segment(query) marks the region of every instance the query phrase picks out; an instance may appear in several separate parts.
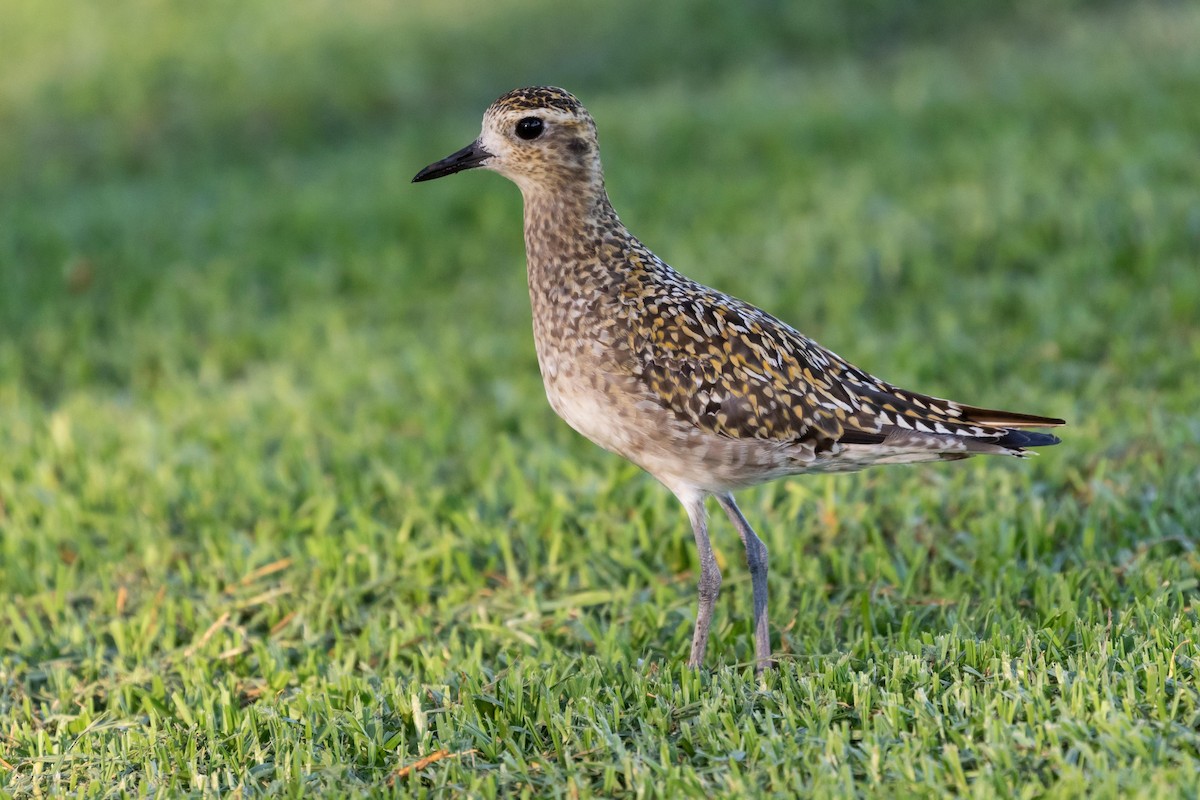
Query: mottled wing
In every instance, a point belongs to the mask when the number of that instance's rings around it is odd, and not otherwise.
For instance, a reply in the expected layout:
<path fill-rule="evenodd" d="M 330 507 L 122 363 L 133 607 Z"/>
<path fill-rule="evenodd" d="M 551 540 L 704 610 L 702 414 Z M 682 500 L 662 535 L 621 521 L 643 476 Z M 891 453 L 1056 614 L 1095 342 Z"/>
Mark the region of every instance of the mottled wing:
<path fill-rule="evenodd" d="M 830 449 L 849 427 L 880 431 L 872 418 L 862 415 L 862 404 L 838 381 L 839 361 L 830 358 L 831 354 L 765 312 L 680 278 L 678 284 L 661 280 L 655 292 L 642 294 L 634 323 L 629 326 L 633 374 L 665 406 L 677 416 L 705 430 L 724 436 L 789 441 L 812 441 L 817 450 Z"/>
<path fill-rule="evenodd" d="M 1053 443 L 1054 437 L 1038 434 L 1013 437 L 1007 426 L 1062 424 L 1059 420 L 978 409 L 899 389 L 862 371 L 764 311 L 678 277 L 675 282 L 663 281 L 658 292 L 642 296 L 639 314 L 642 323 L 629 326 L 634 375 L 665 406 L 677 416 L 715 434 L 731 437 L 811 443 L 817 453 L 838 449 L 837 444 L 920 443 L 927 437 L 931 448 L 947 437 L 965 437 L 1013 447 Z M 981 419 L 972 419 L 967 411 L 981 412 Z"/>

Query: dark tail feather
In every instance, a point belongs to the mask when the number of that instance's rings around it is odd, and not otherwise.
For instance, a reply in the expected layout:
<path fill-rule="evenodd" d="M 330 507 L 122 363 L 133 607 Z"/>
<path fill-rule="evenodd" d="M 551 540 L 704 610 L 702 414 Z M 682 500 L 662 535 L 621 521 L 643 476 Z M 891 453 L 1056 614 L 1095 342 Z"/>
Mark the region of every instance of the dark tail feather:
<path fill-rule="evenodd" d="M 965 441 L 985 448 L 978 452 L 1002 452 L 995 448 L 1018 449 L 1056 445 L 1061 442 L 1060 438 L 1051 434 L 1032 432 L 1014 429 L 1005 429 L 1004 435 L 997 438 L 977 438 L 961 435 L 928 434 L 902 430 L 890 425 L 881 432 L 868 432 L 849 429 L 845 431 L 838 441 L 843 444 L 877 445 L 886 443 L 896 445 L 902 440 L 909 442 L 920 441 L 925 443 L 941 441 Z"/>
<path fill-rule="evenodd" d="M 1056 445 L 1062 442 L 1060 438 L 1052 434 L 1032 432 L 1010 429 L 1004 436 L 991 442 L 1002 447 L 1017 448 L 1039 447 Z"/>
<path fill-rule="evenodd" d="M 970 406 L 958 404 L 963 420 L 987 426 L 1009 428 L 1034 427 L 1051 427 L 1065 425 L 1065 420 L 1061 419 Z M 1057 444 L 1060 440 L 1053 436 L 1042 434 L 1028 434 L 1032 437 L 1045 440 L 1017 446 L 1039 446 Z"/>

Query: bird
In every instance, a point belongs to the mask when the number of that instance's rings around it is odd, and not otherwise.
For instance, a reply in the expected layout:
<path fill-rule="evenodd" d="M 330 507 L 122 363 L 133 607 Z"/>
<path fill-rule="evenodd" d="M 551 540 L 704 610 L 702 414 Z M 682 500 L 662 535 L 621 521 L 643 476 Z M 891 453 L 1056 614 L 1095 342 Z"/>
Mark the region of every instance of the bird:
<path fill-rule="evenodd" d="M 865 372 L 760 308 L 687 278 L 667 264 L 628 231 L 615 212 L 607 194 L 594 119 L 575 96 L 560 87 L 533 86 L 506 92 L 485 109 L 480 135 L 471 144 L 417 172 L 412 182 L 423 182 L 474 169 L 492 170 L 513 181 L 522 192 L 527 273 L 537 360 L 550 406 L 570 427 L 599 446 L 633 462 L 673 492 L 686 512 L 698 550 L 699 572 L 697 608 L 688 665 L 702 667 L 722 577 L 710 541 L 706 505 L 711 496 L 728 517 L 744 545 L 752 585 L 755 668 L 758 673 L 777 666 L 771 651 L 768 606 L 768 549 L 735 503 L 734 491 L 797 474 L 853 472 L 874 465 L 958 460 L 986 453 L 1026 458 L 1030 448 L 1059 444 L 1058 436 L 1026 429 L 1065 425 L 1064 419 L 988 409 L 905 390 Z"/>

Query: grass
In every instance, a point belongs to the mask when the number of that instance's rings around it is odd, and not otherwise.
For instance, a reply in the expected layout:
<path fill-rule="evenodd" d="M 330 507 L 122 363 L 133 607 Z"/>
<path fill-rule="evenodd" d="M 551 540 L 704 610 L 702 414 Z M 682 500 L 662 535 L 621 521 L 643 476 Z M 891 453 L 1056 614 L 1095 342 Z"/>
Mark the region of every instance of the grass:
<path fill-rule="evenodd" d="M 618 0 L 577 13 L 529 0 L 478 13 L 443 4 L 216 3 L 184 6 L 125 0 L 98 12 L 59 0 L 11 4 L 0 38 L 0 564 L 0 794 L 15 796 L 341 795 L 398 796 L 926 796 L 1173 797 L 1200 794 L 1196 525 L 1200 517 L 1200 198 L 1199 12 L 1191 5 L 809 3 L 790 12 L 710 2 L 686 18 Z M 1027 464 L 995 460 L 787 480 L 740 495 L 771 551 L 772 630 L 782 669 L 756 680 L 751 664 L 749 584 L 736 536 L 718 520 L 714 540 L 726 579 L 704 673 L 687 670 L 697 564 L 683 512 L 662 487 L 574 435 L 544 403 L 529 331 L 516 190 L 494 176 L 469 175 L 414 188 L 411 174 L 474 137 L 484 103 L 509 87 L 539 81 L 567 84 L 598 117 L 613 202 L 639 237 L 688 274 L 765 306 L 876 374 L 944 396 L 1069 418 L 1063 444 Z M 553 33 L 587 30 L 586 47 Z"/>

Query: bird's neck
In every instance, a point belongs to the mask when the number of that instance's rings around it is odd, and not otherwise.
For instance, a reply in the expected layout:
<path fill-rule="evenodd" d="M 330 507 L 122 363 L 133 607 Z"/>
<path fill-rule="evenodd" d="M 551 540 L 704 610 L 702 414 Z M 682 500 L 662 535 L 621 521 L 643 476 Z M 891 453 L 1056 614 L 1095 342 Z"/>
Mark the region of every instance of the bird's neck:
<path fill-rule="evenodd" d="M 600 289 L 618 277 L 609 273 L 613 263 L 612 252 L 629 236 L 612 207 L 602 181 L 589 186 L 582 192 L 577 185 L 569 190 L 538 187 L 524 192 L 524 229 L 530 290 L 536 304 L 540 298 L 562 297 L 582 291 Z"/>

